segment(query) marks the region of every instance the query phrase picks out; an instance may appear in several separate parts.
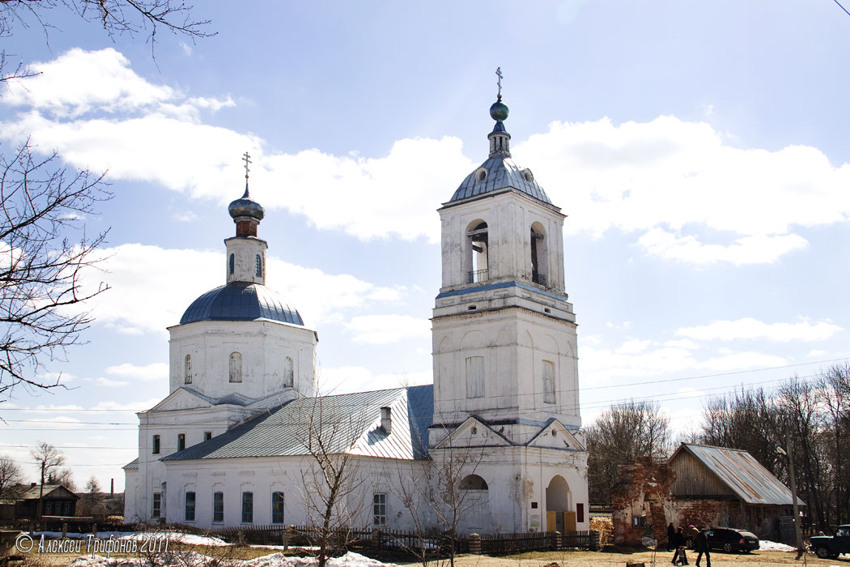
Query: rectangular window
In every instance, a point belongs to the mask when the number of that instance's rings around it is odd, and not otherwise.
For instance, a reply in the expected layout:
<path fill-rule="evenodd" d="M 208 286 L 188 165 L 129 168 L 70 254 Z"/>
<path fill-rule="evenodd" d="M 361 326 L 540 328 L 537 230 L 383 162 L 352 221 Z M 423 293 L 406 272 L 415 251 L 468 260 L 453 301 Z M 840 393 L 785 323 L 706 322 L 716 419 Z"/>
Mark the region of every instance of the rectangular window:
<path fill-rule="evenodd" d="M 210 431 L 205 431 L 204 434 L 204 440 L 207 441 L 211 439 L 212 437 L 212 432 Z"/>
<path fill-rule="evenodd" d="M 284 492 L 272 492 L 272 523 L 276 524 L 280 524 L 284 523 Z"/>
<path fill-rule="evenodd" d="M 555 367 L 553 362 L 543 360 L 543 381 L 544 403 L 555 404 Z"/>
<path fill-rule="evenodd" d="M 195 492 L 186 492 L 185 497 L 185 521 L 190 522 L 195 521 L 195 499 L 196 495 Z"/>
<path fill-rule="evenodd" d="M 178 436 L 177 446 L 177 450 L 180 451 L 184 450 L 186 447 L 186 437 L 184 433 L 179 433 Z"/>
<path fill-rule="evenodd" d="M 223 492 L 215 492 L 213 495 L 213 523 L 220 523 L 224 521 L 224 503 Z"/>
<path fill-rule="evenodd" d="M 253 523 L 253 492 L 242 492 L 242 523 Z"/>
<path fill-rule="evenodd" d="M 373 524 L 376 526 L 385 526 L 387 522 L 387 511 L 386 494 L 382 493 L 375 493 L 373 496 Z"/>
<path fill-rule="evenodd" d="M 161 514 L 161 493 L 157 492 L 153 492 L 152 509 L 152 518 L 160 518 Z"/>
<path fill-rule="evenodd" d="M 153 435 L 152 442 L 152 454 L 159 454 L 160 452 L 160 436 L 158 435 Z"/>
<path fill-rule="evenodd" d="M 584 504 L 582 503 L 577 503 L 576 506 L 576 520 L 580 523 L 585 521 L 584 512 Z"/>
<path fill-rule="evenodd" d="M 484 357 L 476 356 L 465 358 L 466 366 L 466 386 L 468 398 L 479 398 L 484 396 Z"/>

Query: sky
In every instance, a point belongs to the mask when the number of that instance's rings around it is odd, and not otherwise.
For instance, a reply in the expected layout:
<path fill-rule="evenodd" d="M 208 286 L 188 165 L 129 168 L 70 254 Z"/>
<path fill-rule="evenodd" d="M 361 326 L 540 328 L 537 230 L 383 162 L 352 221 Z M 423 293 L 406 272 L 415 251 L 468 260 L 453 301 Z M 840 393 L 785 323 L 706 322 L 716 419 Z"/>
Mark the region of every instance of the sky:
<path fill-rule="evenodd" d="M 706 400 L 752 386 L 772 390 L 792 375 L 809 380 L 832 365 L 850 363 L 850 268 L 850 110 L 850 18 L 834 0 L 675 0 L 410 1 L 334 2 L 259 1 L 242 3 L 200 1 L 192 13 L 215 36 L 194 40 L 160 31 L 153 47 L 144 33 L 111 36 L 67 10 L 51 9 L 47 29 L 30 19 L 0 40 L 7 62 L 23 60 L 37 76 L 0 85 L 0 151 L 8 152 L 28 138 L 43 155 L 55 151 L 67 168 L 106 172 L 113 197 L 84 220 L 90 234 L 109 230 L 100 268 L 87 274 L 84 287 L 111 286 L 90 305 L 95 321 L 65 359 L 45 364 L 43 378 L 59 377 L 66 387 L 45 392 L 19 388 L 0 407 L 0 452 L 22 463 L 28 480 L 38 480 L 29 449 L 44 440 L 63 450 L 79 488 L 93 475 L 102 487 L 123 490 L 123 466 L 137 456 L 137 416 L 168 395 L 168 331 L 197 295 L 224 283 L 224 243 L 235 231 L 225 207 L 244 191 L 243 153 L 252 155 L 251 194 L 267 211 L 258 233 L 269 243 L 267 280 L 318 334 L 319 379 L 323 389 L 340 393 L 431 382 L 430 316 L 440 284 L 439 207 L 486 157 L 499 66 L 513 157 L 535 177 L 564 215 L 566 289 L 578 317 L 581 412 L 585 425 L 614 403 L 641 399 L 657 403 L 677 433 L 697 432 Z"/>

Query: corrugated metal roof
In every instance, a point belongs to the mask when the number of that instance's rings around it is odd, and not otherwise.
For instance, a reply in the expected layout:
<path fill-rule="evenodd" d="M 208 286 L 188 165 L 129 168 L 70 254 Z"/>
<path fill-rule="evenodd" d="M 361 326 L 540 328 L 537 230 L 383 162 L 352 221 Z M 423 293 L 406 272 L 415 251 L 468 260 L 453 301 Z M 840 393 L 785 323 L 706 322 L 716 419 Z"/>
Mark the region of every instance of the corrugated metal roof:
<path fill-rule="evenodd" d="M 498 154 L 490 157 L 478 168 L 467 176 L 453 195 L 449 202 L 457 201 L 510 188 L 520 191 L 548 204 L 552 204 L 542 187 L 537 182 L 528 170 L 520 169 L 511 158 L 509 154 Z M 482 181 L 478 174 L 482 169 L 487 171 Z"/>
<path fill-rule="evenodd" d="M 308 435 L 320 436 L 330 453 L 348 452 L 354 454 L 397 459 L 420 459 L 427 456 L 427 428 L 431 422 L 433 410 L 433 386 L 423 386 L 293 400 L 212 439 L 163 458 L 164 461 L 228 458 L 307 455 Z M 391 407 L 393 425 L 389 435 L 381 427 L 381 407 Z M 317 424 L 311 429 L 310 422 Z"/>
<path fill-rule="evenodd" d="M 204 293 L 189 306 L 182 316 L 180 325 L 200 321 L 249 321 L 263 318 L 303 326 L 302 318 L 298 312 L 286 304 L 278 293 L 262 285 L 244 282 L 232 282 Z"/>
<path fill-rule="evenodd" d="M 670 459 L 672 461 L 682 449 L 687 450 L 713 473 L 745 502 L 751 504 L 792 505 L 793 501 L 791 491 L 751 455 L 746 451 L 712 446 L 683 443 Z M 798 498 L 799 504 L 806 504 Z"/>
<path fill-rule="evenodd" d="M 138 469 L 139 467 L 139 459 L 138 457 L 126 465 L 125 465 L 121 468 L 125 469 Z"/>

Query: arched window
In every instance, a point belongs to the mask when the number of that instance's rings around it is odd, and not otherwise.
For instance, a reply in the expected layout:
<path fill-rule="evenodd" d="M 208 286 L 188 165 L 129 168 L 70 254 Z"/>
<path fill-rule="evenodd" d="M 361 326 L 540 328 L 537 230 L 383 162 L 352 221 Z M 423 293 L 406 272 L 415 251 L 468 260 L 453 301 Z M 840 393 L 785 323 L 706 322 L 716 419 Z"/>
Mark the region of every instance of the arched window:
<path fill-rule="evenodd" d="M 488 490 L 488 486 L 485 480 L 481 476 L 472 474 L 474 475 L 469 475 L 463 478 L 460 483 L 460 490 Z"/>
<path fill-rule="evenodd" d="M 260 278 L 263 274 L 263 262 L 262 258 L 260 254 L 256 254 L 256 276 Z"/>
<path fill-rule="evenodd" d="M 184 384 L 192 384 L 192 367 L 191 354 L 186 354 L 184 360 Z"/>
<path fill-rule="evenodd" d="M 284 363 L 284 379 L 283 383 L 284 387 L 292 387 L 294 379 L 294 368 L 293 361 L 291 357 L 286 357 Z"/>
<path fill-rule="evenodd" d="M 543 227 L 540 223 L 535 223 L 531 226 L 530 235 L 530 253 L 531 257 L 532 279 L 533 282 L 544 286 L 548 285 L 547 279 L 548 271 L 547 259 L 548 261 L 547 244 Z"/>
<path fill-rule="evenodd" d="M 242 383 L 242 355 L 238 352 L 231 352 L 229 359 L 229 381 L 233 383 Z"/>
<path fill-rule="evenodd" d="M 487 281 L 489 277 L 488 246 L 488 227 L 486 222 L 482 221 L 477 221 L 472 224 L 467 232 L 467 241 L 465 249 L 466 254 L 465 264 L 468 269 L 467 283 L 475 283 Z"/>
<path fill-rule="evenodd" d="M 230 275 L 234 274 L 235 268 L 235 255 L 230 253 L 229 258 L 229 273 Z"/>

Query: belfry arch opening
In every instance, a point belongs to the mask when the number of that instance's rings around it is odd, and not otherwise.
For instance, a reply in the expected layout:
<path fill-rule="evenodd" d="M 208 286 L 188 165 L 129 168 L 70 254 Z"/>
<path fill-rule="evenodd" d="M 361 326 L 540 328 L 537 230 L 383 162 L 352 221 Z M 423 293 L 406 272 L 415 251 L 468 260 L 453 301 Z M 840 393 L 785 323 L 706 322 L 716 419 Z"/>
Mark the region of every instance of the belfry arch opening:
<path fill-rule="evenodd" d="M 531 276 L 532 282 L 548 287 L 548 255 L 546 234 L 542 224 L 536 222 L 532 224 L 530 231 L 530 246 Z"/>
<path fill-rule="evenodd" d="M 465 248 L 465 265 L 468 271 L 467 283 L 477 283 L 489 280 L 489 256 L 488 227 L 486 222 L 479 220 L 469 224 L 467 232 L 467 236 Z"/>

